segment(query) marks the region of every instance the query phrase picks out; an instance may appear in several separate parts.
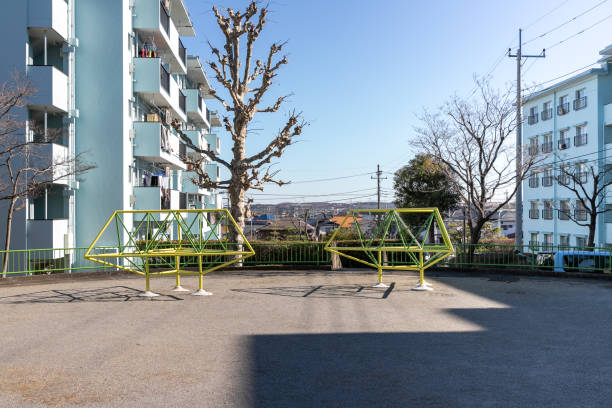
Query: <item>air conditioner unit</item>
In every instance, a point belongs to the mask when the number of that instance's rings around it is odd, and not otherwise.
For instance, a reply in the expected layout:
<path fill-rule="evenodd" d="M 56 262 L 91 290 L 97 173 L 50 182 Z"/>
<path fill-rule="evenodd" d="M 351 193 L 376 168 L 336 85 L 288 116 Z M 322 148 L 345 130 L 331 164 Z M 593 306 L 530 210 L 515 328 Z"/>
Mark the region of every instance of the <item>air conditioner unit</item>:
<path fill-rule="evenodd" d="M 560 145 L 560 149 L 566 149 L 568 148 L 567 144 L 564 144 L 564 143 Z"/>

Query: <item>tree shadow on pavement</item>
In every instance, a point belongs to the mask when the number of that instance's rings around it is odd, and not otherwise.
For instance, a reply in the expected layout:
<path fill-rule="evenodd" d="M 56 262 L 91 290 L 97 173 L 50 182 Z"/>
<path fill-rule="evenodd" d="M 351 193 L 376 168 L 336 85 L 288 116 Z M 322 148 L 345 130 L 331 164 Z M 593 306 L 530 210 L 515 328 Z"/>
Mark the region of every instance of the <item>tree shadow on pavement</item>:
<path fill-rule="evenodd" d="M 139 296 L 143 291 L 125 286 L 112 286 L 112 287 L 78 289 L 58 289 L 1 297 L 0 298 L 0 304 L 16 304 L 39 303 L 61 303 L 84 302 L 116 302 L 139 301 L 179 301 L 184 299 L 171 295 L 162 295 L 151 298 Z"/>

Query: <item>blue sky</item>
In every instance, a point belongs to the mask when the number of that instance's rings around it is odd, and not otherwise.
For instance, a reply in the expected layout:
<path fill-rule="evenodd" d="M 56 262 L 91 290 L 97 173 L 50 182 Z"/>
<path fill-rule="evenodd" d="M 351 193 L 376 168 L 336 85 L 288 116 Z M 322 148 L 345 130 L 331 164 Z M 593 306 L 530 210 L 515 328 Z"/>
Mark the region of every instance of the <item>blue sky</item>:
<path fill-rule="evenodd" d="M 281 188 L 270 184 L 263 193 L 250 191 L 258 203 L 351 200 L 375 200 L 376 181 L 363 173 L 374 172 L 379 163 L 387 178 L 382 182 L 385 192 L 392 191 L 392 173 L 410 160 L 414 153 L 409 141 L 423 108 L 436 109 L 452 94 L 469 95 L 474 85 L 472 76 L 485 74 L 498 63 L 491 75 L 494 86 L 504 87 L 516 78 L 516 61 L 501 55 L 510 47 L 515 49 L 518 43 L 518 27 L 524 28 L 523 42 L 536 38 L 524 47 L 523 53 L 535 54 L 548 47 L 547 58 L 527 61 L 524 66 L 524 84 L 529 86 L 562 75 L 596 61 L 600 50 L 612 42 L 612 0 L 523 0 L 505 1 L 497 0 L 433 1 L 382 0 L 375 2 L 336 0 L 281 1 L 271 0 L 269 21 L 258 41 L 258 55 L 263 58 L 268 45 L 274 41 L 288 40 L 289 64 L 283 67 L 270 92 L 271 97 L 291 93 L 295 94 L 278 114 L 259 114 L 252 126 L 253 134 L 249 137 L 247 149 L 252 152 L 262 148 L 284 122 L 290 109 L 301 111 L 309 124 L 295 145 L 289 147 L 274 168 L 281 170 L 281 179 L 294 182 Z M 220 47 L 222 40 L 211 6 L 245 8 L 247 1 L 185 0 L 199 37 L 184 40 L 190 54 L 200 55 L 203 60 L 211 59 L 207 40 Z M 221 131 L 223 158 L 230 155 L 230 139 Z M 307 181 L 359 175 L 338 180 L 314 182 Z M 585 29 L 586 31 L 558 45 L 551 46 Z M 592 10 L 570 22 L 574 17 L 595 6 Z M 209 71 L 210 84 L 219 89 Z M 210 109 L 219 109 L 218 105 L 211 101 Z M 392 196 L 386 192 L 383 200 L 391 200 Z M 539 35 L 561 25 L 543 37 Z"/>

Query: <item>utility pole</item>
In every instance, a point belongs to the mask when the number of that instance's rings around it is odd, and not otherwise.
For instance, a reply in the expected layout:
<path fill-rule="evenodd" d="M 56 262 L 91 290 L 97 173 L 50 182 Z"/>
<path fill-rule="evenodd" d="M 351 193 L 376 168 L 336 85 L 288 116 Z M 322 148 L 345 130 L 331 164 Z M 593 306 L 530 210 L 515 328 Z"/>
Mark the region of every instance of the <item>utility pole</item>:
<path fill-rule="evenodd" d="M 516 58 L 517 66 L 517 85 L 516 108 L 517 112 L 516 149 L 516 182 L 517 186 L 516 199 L 516 216 L 515 239 L 515 245 L 521 248 L 523 244 L 522 239 L 523 234 L 522 223 L 523 210 L 522 201 L 522 190 L 520 173 L 522 173 L 522 94 L 521 77 L 522 59 L 531 58 L 545 58 L 545 48 L 540 55 L 522 55 L 522 29 L 519 29 L 519 44 L 516 54 L 512 54 L 510 49 L 508 49 L 508 56 L 512 58 Z"/>
<path fill-rule="evenodd" d="M 377 166 L 376 177 L 371 177 L 371 179 L 376 179 L 377 181 L 377 208 L 380 209 L 381 199 L 381 188 L 380 181 L 388 178 L 386 177 L 381 177 L 382 173 L 380 169 L 380 165 L 378 164 Z"/>

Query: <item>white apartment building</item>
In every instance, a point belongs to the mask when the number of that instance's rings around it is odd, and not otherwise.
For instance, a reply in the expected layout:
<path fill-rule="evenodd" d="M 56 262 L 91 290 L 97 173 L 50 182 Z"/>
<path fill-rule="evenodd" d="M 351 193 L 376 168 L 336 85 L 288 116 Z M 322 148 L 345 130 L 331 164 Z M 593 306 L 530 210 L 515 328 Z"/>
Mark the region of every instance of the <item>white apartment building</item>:
<path fill-rule="evenodd" d="M 594 165 L 597 171 L 612 162 L 612 117 L 612 45 L 601 51 L 601 66 L 587 71 L 526 97 L 524 101 L 523 146 L 528 146 L 528 154 L 541 154 L 545 158 L 523 183 L 523 244 L 586 246 L 589 228 L 580 226 L 571 220 L 566 214 L 571 211 L 578 219 L 587 221 L 588 216 L 578 201 L 576 195 L 565 187 L 571 181 L 561 173 L 562 166 L 572 166 L 571 174 L 576 174 L 581 182 L 588 188 L 592 182 L 586 169 Z M 595 243 L 602 246 L 612 244 L 612 212 L 598 216 Z M 612 197 L 605 205 L 612 204 Z"/>
<path fill-rule="evenodd" d="M 48 188 L 44 195 L 28 201 L 26 208 L 16 213 L 12 233 L 12 249 L 34 248 L 87 247 L 113 211 L 198 208 L 222 208 L 221 197 L 214 191 L 197 188 L 189 179 L 195 175 L 181 160 L 181 156 L 197 154 L 186 147 L 169 124 L 175 119 L 196 145 L 220 152 L 220 138 L 211 130 L 221 125 L 217 114 L 208 109 L 206 98 L 210 86 L 199 58 L 188 54 L 180 38 L 195 36 L 194 27 L 183 0 L 12 0 L 5 2 L 0 17 L 0 31 L 5 41 L 5 51 L 0 63 L 0 81 L 9 80 L 12 72 L 25 72 L 38 91 L 22 114 L 44 132 L 40 135 L 29 129 L 24 136 L 45 143 L 47 129 L 61 130 L 63 137 L 48 144 L 49 158 L 84 153 L 97 167 L 82 176 L 81 180 L 70 179 Z M 207 163 L 206 170 L 214 180 L 220 176 L 217 164 Z M 0 229 L 4 230 L 5 218 L 0 207 Z"/>

